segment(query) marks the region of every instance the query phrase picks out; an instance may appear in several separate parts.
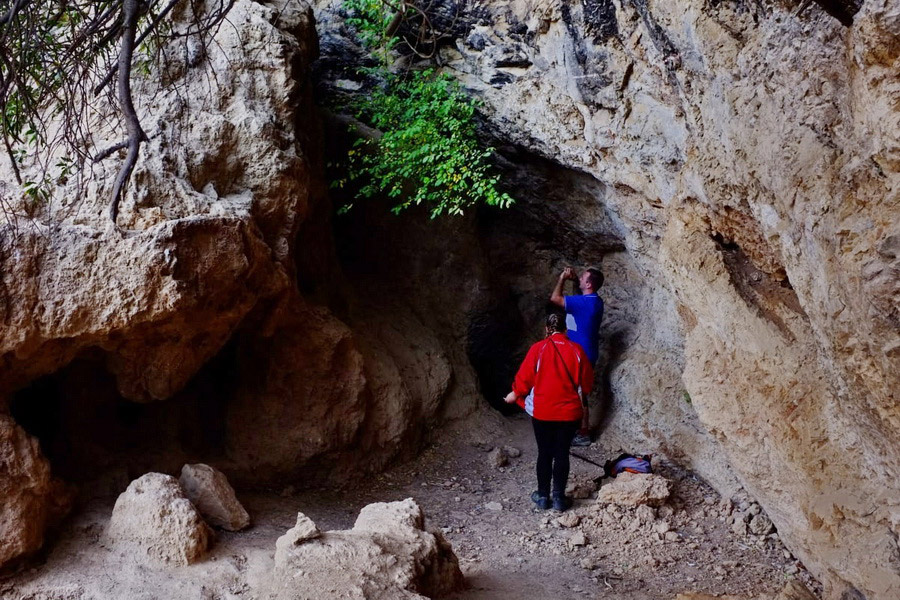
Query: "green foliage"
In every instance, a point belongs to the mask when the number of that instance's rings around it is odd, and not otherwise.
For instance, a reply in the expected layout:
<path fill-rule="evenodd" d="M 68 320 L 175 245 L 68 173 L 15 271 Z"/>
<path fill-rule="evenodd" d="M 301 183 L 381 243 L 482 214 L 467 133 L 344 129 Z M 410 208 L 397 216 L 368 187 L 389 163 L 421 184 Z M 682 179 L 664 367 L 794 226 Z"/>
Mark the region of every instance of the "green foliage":
<path fill-rule="evenodd" d="M 346 23 L 355 29 L 360 41 L 376 58 L 382 66 L 386 66 L 390 59 L 390 53 L 397 39 L 387 35 L 387 30 L 393 18 L 392 14 L 387 10 L 383 0 L 345 0 L 343 6 L 349 15 L 346 19 Z"/>
<path fill-rule="evenodd" d="M 482 147 L 477 138 L 475 119 L 476 103 L 467 97 L 451 77 L 428 69 L 396 74 L 387 70 L 394 42 L 384 32 L 394 19 L 381 0 L 346 0 L 344 6 L 352 15 L 346 20 L 359 32 L 360 40 L 373 54 L 379 66 L 367 71 L 382 82 L 366 100 L 357 101 L 354 107 L 358 118 L 381 132 L 380 138 L 360 138 L 349 153 L 349 178 L 363 183 L 359 193 L 363 197 L 386 195 L 398 202 L 392 210 L 396 213 L 410 206 L 424 204 L 429 207 L 432 218 L 445 214 L 462 214 L 466 208 L 480 204 L 506 208 L 514 201 L 509 195 L 498 190 L 499 175 L 494 175 L 488 160 L 494 149 Z"/>

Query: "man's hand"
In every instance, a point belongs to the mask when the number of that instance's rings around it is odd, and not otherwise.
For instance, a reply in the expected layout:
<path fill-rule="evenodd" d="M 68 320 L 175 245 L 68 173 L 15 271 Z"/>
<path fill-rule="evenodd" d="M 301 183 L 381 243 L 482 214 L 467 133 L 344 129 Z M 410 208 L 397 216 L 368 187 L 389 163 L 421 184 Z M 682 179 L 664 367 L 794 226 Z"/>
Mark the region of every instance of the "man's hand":
<path fill-rule="evenodd" d="M 562 308 L 565 308 L 565 302 L 563 294 L 563 290 L 564 284 L 567 279 L 575 279 L 577 278 L 572 267 L 566 267 L 561 273 L 557 282 L 550 296 L 550 302 Z"/>
<path fill-rule="evenodd" d="M 513 404 L 516 403 L 517 397 L 514 391 L 512 391 L 504 397 L 504 401 L 509 404 Z"/>

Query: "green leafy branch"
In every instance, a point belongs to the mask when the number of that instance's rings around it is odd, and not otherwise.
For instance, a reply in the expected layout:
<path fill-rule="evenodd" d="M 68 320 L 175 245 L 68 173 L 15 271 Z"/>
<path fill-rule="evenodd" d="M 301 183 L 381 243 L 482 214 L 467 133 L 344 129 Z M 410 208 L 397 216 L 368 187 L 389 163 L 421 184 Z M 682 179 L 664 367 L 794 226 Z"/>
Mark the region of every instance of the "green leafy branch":
<path fill-rule="evenodd" d="M 477 102 L 467 97 L 456 80 L 429 68 L 396 74 L 389 70 L 397 40 L 394 34 L 408 14 L 425 12 L 409 3 L 388 4 L 380 0 L 345 0 L 344 7 L 349 14 L 347 21 L 357 32 L 361 42 L 375 58 L 378 66 L 364 70 L 381 82 L 367 98 L 357 100 L 353 107 L 358 119 L 382 133 L 379 137 L 358 139 L 349 153 L 349 179 L 363 183 L 358 195 L 365 198 L 385 195 L 398 201 L 391 211 L 397 213 L 410 206 L 423 204 L 429 207 L 432 219 L 442 214 L 459 215 L 467 208 L 481 204 L 506 208 L 514 202 L 512 197 L 498 189 L 500 179 L 488 161 L 494 148 L 482 146 L 477 137 L 475 118 Z"/>

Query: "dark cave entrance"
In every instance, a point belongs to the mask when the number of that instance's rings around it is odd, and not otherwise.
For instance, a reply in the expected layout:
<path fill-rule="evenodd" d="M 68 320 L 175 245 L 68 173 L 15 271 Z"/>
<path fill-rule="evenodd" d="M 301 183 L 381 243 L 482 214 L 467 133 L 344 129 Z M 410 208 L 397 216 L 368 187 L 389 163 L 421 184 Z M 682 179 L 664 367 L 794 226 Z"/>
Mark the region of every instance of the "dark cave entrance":
<path fill-rule="evenodd" d="M 495 138 L 495 166 L 501 171 L 504 190 L 516 197 L 517 203 L 504 211 L 481 205 L 461 217 L 429 219 L 426 207 L 414 207 L 396 215 L 389 211 L 394 202 L 387 198 L 358 202 L 352 185 L 330 189 L 333 207 L 355 203 L 350 213 L 331 217 L 331 232 L 339 270 L 354 290 L 354 300 L 336 300 L 347 296 L 328 287 L 336 279 L 326 272 L 327 261 L 314 253 L 299 267 L 301 283 L 315 281 L 302 288 L 323 298 L 339 317 L 352 324 L 354 314 L 384 303 L 388 310 L 411 311 L 450 346 L 463 336 L 464 350 L 485 403 L 507 416 L 520 410 L 502 402 L 529 347 L 543 336 L 545 316 L 555 308 L 548 300 L 559 272 L 566 266 L 611 268 L 604 291 L 618 298 L 635 296 L 620 289 L 638 285 L 630 256 L 625 249 L 623 232 L 606 206 L 607 187 L 591 175 L 569 168 Z M 604 317 L 606 338 L 600 352 L 612 361 L 598 374 L 605 398 L 611 397 L 610 370 L 622 356 L 634 318 L 622 319 L 621 314 L 633 310 L 633 303 L 617 303 L 612 318 Z M 326 178 L 334 182 L 347 180 L 340 162 L 353 142 L 345 121 L 334 116 L 324 119 Z M 420 295 L 437 296 L 424 287 L 456 286 L 473 290 L 471 298 L 448 292 L 444 306 L 420 302 Z M 451 302 L 465 303 L 462 323 L 441 314 Z M 320 231 L 316 239 L 327 239 Z"/>
<path fill-rule="evenodd" d="M 107 370 L 103 354 L 96 350 L 86 351 L 62 369 L 37 379 L 12 395 L 9 405 L 11 415 L 24 430 L 39 440 L 42 452 L 50 462 L 54 474 L 69 482 L 76 483 L 88 497 L 116 495 L 132 480 L 150 471 L 177 474 L 185 463 L 212 462 L 224 456 L 226 437 L 227 392 L 232 371 L 233 353 L 229 346 L 202 369 L 182 391 L 169 400 L 150 403 L 137 403 L 125 399 L 118 393 L 114 376 Z"/>

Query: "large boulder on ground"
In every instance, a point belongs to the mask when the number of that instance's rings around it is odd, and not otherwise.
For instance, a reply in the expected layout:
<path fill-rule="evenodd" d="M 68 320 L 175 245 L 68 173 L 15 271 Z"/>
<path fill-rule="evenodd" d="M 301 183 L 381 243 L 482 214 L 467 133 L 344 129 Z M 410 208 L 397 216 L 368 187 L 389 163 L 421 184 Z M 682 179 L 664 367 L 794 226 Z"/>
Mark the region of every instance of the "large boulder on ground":
<path fill-rule="evenodd" d="M 153 563 L 164 564 L 187 565 L 198 561 L 207 550 L 212 533 L 194 506 L 185 496 L 177 480 L 169 475 L 157 473 L 148 473 L 132 482 L 116 501 L 107 535 L 115 541 L 133 544 L 142 550 Z"/>
<path fill-rule="evenodd" d="M 43 543 L 45 528 L 68 511 L 70 498 L 62 483 L 52 478 L 49 463 L 41 453 L 37 439 L 30 436 L 7 415 L 0 415 L 0 570 L 15 559 L 35 553 Z"/>
<path fill-rule="evenodd" d="M 303 514 L 298 515 L 297 525 L 277 540 L 272 598 L 288 600 L 305 599 L 328 600 L 333 598 L 376 599 L 418 599 L 443 595 L 459 588 L 463 580 L 457 559 L 448 542 L 437 532 L 427 531 L 424 526 L 424 516 L 419 506 L 410 498 L 400 502 L 372 504 L 362 509 L 353 529 L 320 533 L 312 521 Z"/>
<path fill-rule="evenodd" d="M 641 474 L 626 472 L 620 474 L 610 483 L 603 486 L 598 493 L 598 502 L 625 505 L 641 505 L 660 506 L 669 496 L 671 492 L 671 482 L 663 477 L 652 474 Z"/>
<path fill-rule="evenodd" d="M 247 512 L 237 499 L 234 491 L 224 474 L 214 468 L 204 464 L 185 464 L 182 469 L 179 482 L 184 493 L 209 524 L 231 531 L 238 531 L 250 525 L 250 519 Z"/>

